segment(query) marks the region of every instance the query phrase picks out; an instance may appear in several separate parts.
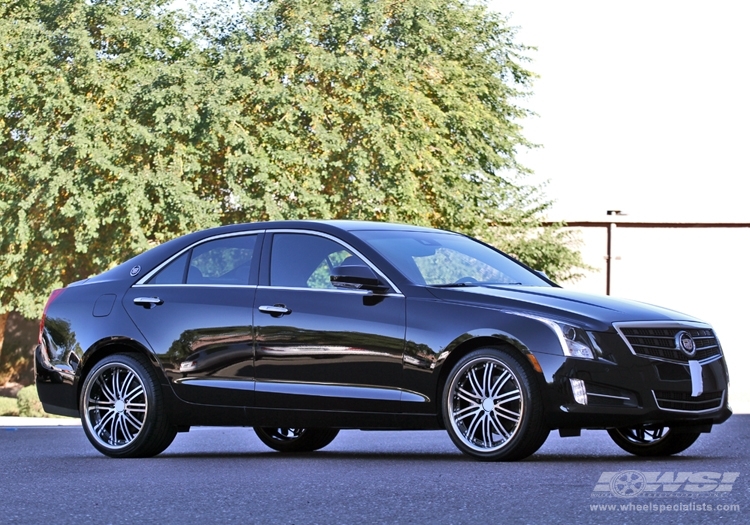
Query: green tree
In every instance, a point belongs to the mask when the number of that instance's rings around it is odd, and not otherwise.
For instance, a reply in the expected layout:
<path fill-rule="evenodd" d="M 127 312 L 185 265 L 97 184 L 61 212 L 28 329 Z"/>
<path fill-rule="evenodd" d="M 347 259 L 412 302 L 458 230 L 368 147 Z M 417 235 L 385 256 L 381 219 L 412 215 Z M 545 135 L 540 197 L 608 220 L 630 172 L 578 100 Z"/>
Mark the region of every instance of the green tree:
<path fill-rule="evenodd" d="M 559 278 L 581 263 L 562 229 L 542 225 L 546 200 L 523 180 L 527 171 L 516 159 L 517 150 L 532 146 L 523 136 L 520 122 L 528 114 L 521 103 L 530 90 L 533 74 L 524 66 L 526 51 L 502 16 L 489 12 L 484 5 L 465 0 L 233 0 L 190 16 L 166 8 L 167 0 L 8 0 L 0 5 L 0 314 L 14 310 L 36 318 L 51 289 L 93 275 L 152 245 L 189 231 L 221 223 L 288 218 L 341 218 L 407 222 L 463 231 L 502 246 Z"/>
<path fill-rule="evenodd" d="M 576 252 L 568 248 L 569 234 L 557 227 L 542 226 L 543 212 L 549 205 L 537 191 L 522 182 L 527 170 L 515 159 L 518 149 L 533 146 L 523 137 L 520 122 L 528 113 L 519 103 L 528 93 L 533 76 L 524 66 L 527 48 L 515 42 L 515 33 L 502 16 L 489 12 L 485 6 L 464 0 L 262 0 L 240 3 L 239 12 L 230 1 L 207 13 L 199 27 L 211 92 L 205 99 L 204 167 L 229 197 L 222 202 L 223 221 L 307 218 L 354 219 L 405 222 L 461 231 L 513 250 L 518 257 L 538 264 L 554 278 L 572 277 L 571 268 L 582 263 Z"/>
<path fill-rule="evenodd" d="M 163 7 L 165 0 L 11 0 L 0 7 L 0 312 L 16 310 L 31 318 L 40 316 L 42 304 L 52 289 L 87 277 L 164 240 L 188 231 L 218 223 L 212 200 L 202 198 L 203 186 L 197 153 L 189 142 L 199 121 L 199 74 L 192 61 L 194 44 L 179 31 L 184 19 Z"/>

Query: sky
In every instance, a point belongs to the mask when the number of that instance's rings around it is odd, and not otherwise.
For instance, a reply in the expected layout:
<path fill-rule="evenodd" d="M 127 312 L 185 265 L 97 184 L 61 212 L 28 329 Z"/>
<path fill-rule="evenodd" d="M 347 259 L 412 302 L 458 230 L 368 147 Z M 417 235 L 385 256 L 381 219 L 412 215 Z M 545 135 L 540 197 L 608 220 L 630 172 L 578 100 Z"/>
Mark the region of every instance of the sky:
<path fill-rule="evenodd" d="M 532 182 L 548 181 L 545 194 L 555 202 L 548 216 L 556 220 L 603 220 L 607 210 L 622 210 L 634 221 L 721 221 L 750 222 L 750 206 L 746 205 L 750 174 L 748 139 L 750 135 L 750 34 L 750 1 L 696 1 L 488 0 L 491 9 L 511 16 L 510 25 L 518 27 L 518 42 L 537 47 L 527 67 L 539 75 L 530 98 L 522 104 L 539 115 L 525 122 L 526 137 L 543 147 L 520 154 L 521 161 L 535 172 Z"/>

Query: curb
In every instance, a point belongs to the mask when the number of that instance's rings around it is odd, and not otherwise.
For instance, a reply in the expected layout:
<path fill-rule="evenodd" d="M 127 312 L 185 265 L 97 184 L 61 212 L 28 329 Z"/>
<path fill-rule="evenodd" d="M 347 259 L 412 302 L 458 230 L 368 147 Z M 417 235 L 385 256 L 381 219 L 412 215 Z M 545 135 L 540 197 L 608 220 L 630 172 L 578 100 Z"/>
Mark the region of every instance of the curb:
<path fill-rule="evenodd" d="M 81 423 L 79 419 L 71 418 L 46 418 L 24 417 L 0 416 L 0 428 L 38 427 L 80 427 Z"/>

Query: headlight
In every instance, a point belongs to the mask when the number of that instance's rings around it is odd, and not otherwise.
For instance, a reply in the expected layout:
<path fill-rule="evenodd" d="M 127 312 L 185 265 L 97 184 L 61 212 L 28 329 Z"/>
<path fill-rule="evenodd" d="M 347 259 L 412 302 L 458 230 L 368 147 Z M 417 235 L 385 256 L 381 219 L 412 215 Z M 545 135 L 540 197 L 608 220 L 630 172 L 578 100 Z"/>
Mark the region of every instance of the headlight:
<path fill-rule="evenodd" d="M 567 356 L 589 359 L 594 359 L 594 353 L 592 349 L 592 345 L 585 331 L 570 325 L 552 321 L 552 323 L 558 326 L 560 330 L 563 342 L 563 351 Z"/>
<path fill-rule="evenodd" d="M 569 324 L 524 312 L 506 311 L 506 313 L 522 316 L 537 320 L 544 323 L 554 331 L 558 338 L 564 355 L 572 357 L 587 359 L 594 359 L 595 353 L 593 349 L 594 347 L 586 331 L 582 329 Z"/>

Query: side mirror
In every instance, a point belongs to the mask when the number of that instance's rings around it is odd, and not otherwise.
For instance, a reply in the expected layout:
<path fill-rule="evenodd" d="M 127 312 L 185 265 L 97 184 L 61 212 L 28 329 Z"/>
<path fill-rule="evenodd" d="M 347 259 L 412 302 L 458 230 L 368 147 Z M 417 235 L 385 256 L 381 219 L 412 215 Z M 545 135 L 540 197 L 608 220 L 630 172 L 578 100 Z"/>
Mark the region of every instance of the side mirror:
<path fill-rule="evenodd" d="M 368 290 L 378 292 L 383 292 L 389 288 L 382 283 L 375 273 L 369 266 L 361 265 L 342 265 L 332 269 L 330 280 L 333 286 L 337 288 Z"/>

